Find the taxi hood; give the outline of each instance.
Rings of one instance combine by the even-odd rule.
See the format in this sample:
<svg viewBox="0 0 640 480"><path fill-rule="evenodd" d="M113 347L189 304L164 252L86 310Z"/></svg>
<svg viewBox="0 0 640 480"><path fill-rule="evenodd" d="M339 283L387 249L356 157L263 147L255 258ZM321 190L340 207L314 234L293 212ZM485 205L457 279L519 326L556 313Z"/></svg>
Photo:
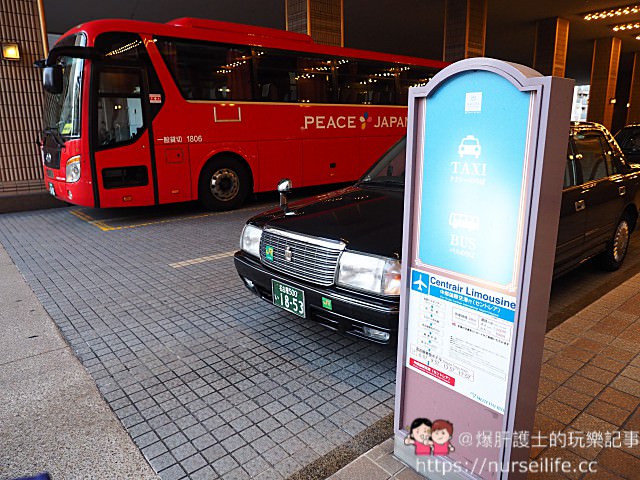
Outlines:
<svg viewBox="0 0 640 480"><path fill-rule="evenodd" d="M344 242L349 250L395 258L401 258L404 196L404 189L396 186L367 186L361 184L296 202L290 204L287 215L279 208L270 210L250 219L249 223L262 227L269 227L305 235Z"/></svg>

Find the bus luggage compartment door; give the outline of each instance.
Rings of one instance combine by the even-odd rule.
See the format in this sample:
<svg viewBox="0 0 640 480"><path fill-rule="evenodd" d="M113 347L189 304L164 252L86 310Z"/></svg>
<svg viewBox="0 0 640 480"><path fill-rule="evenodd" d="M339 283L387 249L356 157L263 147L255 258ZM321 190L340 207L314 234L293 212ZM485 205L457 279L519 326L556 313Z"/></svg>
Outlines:
<svg viewBox="0 0 640 480"><path fill-rule="evenodd" d="M168 145L156 144L156 159L158 182L159 204L187 201L191 200L191 177L189 165L188 149L179 144Z"/></svg>

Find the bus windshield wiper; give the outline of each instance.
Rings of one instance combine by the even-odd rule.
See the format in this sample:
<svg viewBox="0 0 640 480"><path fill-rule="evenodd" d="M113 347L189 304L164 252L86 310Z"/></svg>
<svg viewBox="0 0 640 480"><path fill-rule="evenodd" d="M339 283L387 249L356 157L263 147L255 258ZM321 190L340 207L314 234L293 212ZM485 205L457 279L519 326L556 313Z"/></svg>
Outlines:
<svg viewBox="0 0 640 480"><path fill-rule="evenodd" d="M51 136L59 147L63 147L65 146L65 142L58 129L54 127L49 127L51 128L45 128L43 131L45 141L48 136Z"/></svg>

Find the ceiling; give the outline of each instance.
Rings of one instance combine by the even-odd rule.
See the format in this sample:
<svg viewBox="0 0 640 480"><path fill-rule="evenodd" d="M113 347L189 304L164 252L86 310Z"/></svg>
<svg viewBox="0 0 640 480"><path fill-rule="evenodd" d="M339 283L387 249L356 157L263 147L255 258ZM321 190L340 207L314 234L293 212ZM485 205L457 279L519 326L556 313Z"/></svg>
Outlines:
<svg viewBox="0 0 640 480"><path fill-rule="evenodd" d="M558 16L571 20L566 75L575 79L579 85L589 83L589 79L594 39L612 36L611 24L640 20L640 14L613 21L586 22L580 14L595 10L632 4L632 1L608 0L537 0L525 2L510 0L488 0L486 55L531 66L535 37L535 21ZM344 0L345 34L345 46L385 52L441 59L443 46L443 34L444 0ZM165 22L176 17L191 16L285 29L285 0L182 0L176 3L162 3L155 0L43 0L49 33L62 33L74 25L93 19L104 18L129 18L148 21ZM634 40L639 31L615 34L623 40L623 57L620 75L629 75L631 53L640 49L640 41Z"/></svg>

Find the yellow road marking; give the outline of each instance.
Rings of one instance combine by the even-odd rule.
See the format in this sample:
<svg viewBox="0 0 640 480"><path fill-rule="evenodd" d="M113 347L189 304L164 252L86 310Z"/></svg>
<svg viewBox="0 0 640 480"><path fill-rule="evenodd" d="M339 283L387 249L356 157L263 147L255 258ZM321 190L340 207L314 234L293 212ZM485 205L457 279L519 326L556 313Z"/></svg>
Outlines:
<svg viewBox="0 0 640 480"><path fill-rule="evenodd" d="M172 268L179 268L183 267L202 263L216 260L233 256L235 251L228 252L201 257L183 261L169 264Z"/></svg>
<svg viewBox="0 0 640 480"><path fill-rule="evenodd" d="M155 220L127 225L117 226L110 225L106 222L121 220L124 220L128 217L123 217L104 220L98 220L93 218L85 212L79 210L71 210L71 214L92 225L97 227L102 231L114 231L154 225L208 217L213 216L226 215L239 212L265 210L269 208L269 206L262 206L258 207L250 207L242 209L220 212L210 212L182 217L175 217L167 219Z"/></svg>

